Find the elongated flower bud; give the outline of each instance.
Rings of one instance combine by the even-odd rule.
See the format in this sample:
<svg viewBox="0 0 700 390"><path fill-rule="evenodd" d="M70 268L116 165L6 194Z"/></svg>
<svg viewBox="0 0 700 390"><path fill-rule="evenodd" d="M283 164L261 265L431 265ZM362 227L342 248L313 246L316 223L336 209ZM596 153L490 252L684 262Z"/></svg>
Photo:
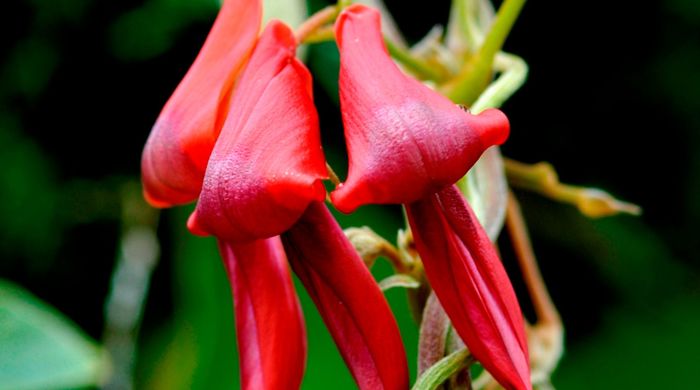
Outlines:
<svg viewBox="0 0 700 390"><path fill-rule="evenodd" d="M149 203L157 207L168 207L195 201L199 193L209 157L218 136L222 119L226 113L218 110L228 98L233 85L254 46L260 27L262 9L261 0L226 0L223 5L215 22L197 58L162 110L151 132L142 155L142 178L145 196Z"/></svg>
<svg viewBox="0 0 700 390"><path fill-rule="evenodd" d="M306 339L305 328L300 306L294 287L284 251L279 236L264 240L259 240L243 244L235 244L219 241L219 248L231 282L233 293L238 345L240 360L242 389L248 390L267 389L298 389L303 377L306 359Z"/></svg>
<svg viewBox="0 0 700 390"><path fill-rule="evenodd" d="M212 234L225 240L238 242L270 237L286 231L302 214L310 202L324 200L325 190L322 181L327 175L325 160L321 146L318 118L313 102L311 75L305 66L295 58L296 42L290 29L281 22L271 21L263 32L246 68L240 77L231 100L229 112L209 161L199 201L194 215L189 224L192 232Z"/></svg>
<svg viewBox="0 0 700 390"><path fill-rule="evenodd" d="M518 390L531 389L528 352L522 314L512 286L492 243L456 187L452 187L405 206L417 248L422 258L426 274L437 296L461 338L465 341L470 351L504 388Z"/></svg>
<svg viewBox="0 0 700 390"><path fill-rule="evenodd" d="M334 205L343 212L350 212L360 205L371 203L410 203L454 183L462 177L488 147L505 141L509 131L507 118L497 109L488 110L476 116L464 111L446 98L405 74L393 63L386 50L380 30L380 15L376 10L360 5L355 5L348 8L340 15L336 24L336 38L341 57L339 86L342 116L349 156L348 179L331 194Z"/></svg>
<svg viewBox="0 0 700 390"><path fill-rule="evenodd" d="M408 371L404 348L397 324L385 299L369 271L327 208L321 202L313 202L298 223L282 236L285 249L292 267L314 301L360 389L367 390L408 389Z"/></svg>

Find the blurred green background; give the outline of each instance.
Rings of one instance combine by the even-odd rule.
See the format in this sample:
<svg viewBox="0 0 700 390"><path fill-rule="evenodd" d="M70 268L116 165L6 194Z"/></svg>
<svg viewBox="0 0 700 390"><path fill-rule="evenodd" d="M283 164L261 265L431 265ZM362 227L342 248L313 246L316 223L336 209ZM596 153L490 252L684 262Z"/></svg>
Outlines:
<svg viewBox="0 0 700 390"><path fill-rule="evenodd" d="M523 57L530 65L529 81L504 107L512 122L512 136L503 149L505 155L525 162L550 161L565 182L600 187L643 207L643 216L588 220L571 207L519 192L546 282L563 317L567 334L567 351L552 381L558 389L699 388L700 314L700 267L698 229L700 210L700 2L693 0L643 2L528 2L505 48ZM140 152L158 112L197 54L218 8L217 0L4 0L0 21L0 278L10 282L0 283L0 390L38 382L57 388L91 384L72 380L99 370L105 304L123 233L135 224L156 225L149 211L129 209L138 190ZM184 226L188 208L163 211L156 224L162 252L153 274L136 345L135 380L136 388L235 388L238 380L230 291L213 240L191 237ZM316 77L316 97L331 164L344 170L342 135L336 103L337 54L332 43L310 47L307 60ZM306 312L309 352L304 389L355 387L318 315L302 288L298 288ZM410 42L418 41L433 25L446 22L450 2L392 0L387 3ZM344 226L368 224L392 241L402 220L397 208L365 207L353 215L340 217ZM387 293L401 327L414 376L417 330L408 312L403 291L395 289ZM524 292L511 258L505 258L521 297ZM386 276L389 267L380 262L375 273ZM324 0L308 1L311 8L323 6Z"/></svg>

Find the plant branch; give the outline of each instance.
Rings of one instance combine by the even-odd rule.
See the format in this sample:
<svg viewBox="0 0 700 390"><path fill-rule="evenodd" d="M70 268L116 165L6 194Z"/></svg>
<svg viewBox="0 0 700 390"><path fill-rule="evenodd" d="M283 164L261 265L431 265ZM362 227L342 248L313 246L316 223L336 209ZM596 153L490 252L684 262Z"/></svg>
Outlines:
<svg viewBox="0 0 700 390"><path fill-rule="evenodd" d="M581 187L564 184L559 181L558 176L551 164L544 162L530 165L509 159L505 159L506 174L510 184L515 187L524 189L538 193L558 201L575 205L581 213L589 217L595 218L624 213L635 215L641 214L641 208L636 205L618 200L606 192L596 188Z"/></svg>
<svg viewBox="0 0 700 390"><path fill-rule="evenodd" d="M477 53L467 60L457 76L443 87L442 92L453 101L471 106L489 83L493 73L493 65L496 54L501 50L506 39L519 15L526 0L505 0L502 4L490 29Z"/></svg>
<svg viewBox="0 0 700 390"><path fill-rule="evenodd" d="M547 290L537 263L521 210L518 202L513 193L509 191L508 198L506 220L506 225L511 238L516 255L538 319L538 323L553 324L561 324L561 320L558 312L555 307Z"/></svg>
<svg viewBox="0 0 700 390"><path fill-rule="evenodd" d="M315 33L329 23L333 22L339 13L340 7L336 6L327 6L312 15L300 26L296 29L295 36L298 44L308 43L307 40L311 37L313 37Z"/></svg>

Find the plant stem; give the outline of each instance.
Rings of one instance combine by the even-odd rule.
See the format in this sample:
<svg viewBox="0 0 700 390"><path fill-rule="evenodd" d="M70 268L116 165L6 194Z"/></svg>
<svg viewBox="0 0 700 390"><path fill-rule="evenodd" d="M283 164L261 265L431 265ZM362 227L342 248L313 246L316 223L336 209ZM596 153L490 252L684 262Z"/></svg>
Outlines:
<svg viewBox="0 0 700 390"><path fill-rule="evenodd" d="M455 102L470 105L475 101L488 84L492 74L495 55L500 51L518 16L526 0L505 0L499 9L493 24L478 52L467 61L457 76L443 87L443 93Z"/></svg>
<svg viewBox="0 0 700 390"><path fill-rule="evenodd" d="M389 39L385 39L385 43L391 56L403 64L409 71L422 80L430 80L438 82L444 79L444 75L431 67L419 59L415 58L412 54L405 49L395 44Z"/></svg>
<svg viewBox="0 0 700 390"><path fill-rule="evenodd" d="M307 39L320 29L325 25L334 21L337 16L338 16L340 7L336 6L327 6L312 15L300 26L296 29L295 36L298 44L307 43Z"/></svg>
<svg viewBox="0 0 700 390"><path fill-rule="evenodd" d="M560 182L557 174L551 164L544 162L533 164L525 164L514 160L506 159L505 163L506 173L509 183L513 186L538 193L560 202L572 204L578 208L580 212L589 217L594 218L624 213L635 215L641 214L641 208L636 205L618 200L600 189L568 185Z"/></svg>
<svg viewBox="0 0 700 390"><path fill-rule="evenodd" d="M541 324L561 324L561 320L558 312L555 307L547 290L537 263L521 210L518 202L513 193L509 191L507 207L506 223L521 270L533 304L538 321L537 322Z"/></svg>
<svg viewBox="0 0 700 390"><path fill-rule="evenodd" d="M488 108L498 108L520 88L524 83L527 77L528 71L527 63L521 58L511 54L501 52L496 55L494 65L494 69L501 72L498 78L487 87L479 96L470 109L473 114L477 114Z"/></svg>
<svg viewBox="0 0 700 390"><path fill-rule="evenodd" d="M324 26L319 28L305 37L304 44L311 44L331 41L335 41L335 33L334 29L332 25L327 25L329 26Z"/></svg>
<svg viewBox="0 0 700 390"><path fill-rule="evenodd" d="M338 186L341 182L339 178L331 166L328 162L326 162L326 166L329 177L332 183L336 186Z"/></svg>
<svg viewBox="0 0 700 390"><path fill-rule="evenodd" d="M152 274L158 260L160 248L156 233L158 213L144 202L139 185L127 185L123 191L122 200L122 217L123 231L120 238L120 251L112 273L110 289L105 304L103 343L112 357L113 372L109 380L102 388L106 390L115 389L133 389L133 374L136 349L136 342Z"/></svg>

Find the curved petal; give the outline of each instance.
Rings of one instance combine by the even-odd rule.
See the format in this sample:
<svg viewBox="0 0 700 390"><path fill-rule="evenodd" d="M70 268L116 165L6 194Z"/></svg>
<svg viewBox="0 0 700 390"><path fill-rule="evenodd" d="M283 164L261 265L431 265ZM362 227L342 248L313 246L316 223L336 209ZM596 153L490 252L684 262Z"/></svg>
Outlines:
<svg viewBox="0 0 700 390"><path fill-rule="evenodd" d="M336 189L331 196L336 207L343 212L350 212L360 205L370 203L409 203L454 183L466 173L488 147L505 141L509 131L508 121L504 114L494 108L475 116L465 112L446 98L403 73L393 62L386 51L380 29L380 16L376 10L355 4L344 11L336 23L336 38L340 53L340 77L339 82L341 109L349 157L349 169L347 181Z"/></svg>
<svg viewBox="0 0 700 390"><path fill-rule="evenodd" d="M194 218L190 218L190 228L195 232L206 232L231 241L244 241L268 237L282 233L298 219L310 202L325 199L325 190L322 181L327 175L325 160L321 146L318 119L313 102L311 76L303 64L295 58L295 41L291 30L280 22L272 21L264 31L235 89L230 110L210 159Z"/></svg>
<svg viewBox="0 0 700 390"><path fill-rule="evenodd" d="M219 247L232 285L241 371L242 389L298 389L303 377L306 359L306 335L303 317L284 252L279 237L243 244L233 244L219 240Z"/></svg>
<svg viewBox="0 0 700 390"><path fill-rule="evenodd" d="M215 22L197 58L162 110L151 132L142 155L142 178L145 197L155 207L167 207L194 201L199 194L208 159L219 132L221 113L219 109L223 102L228 99L234 82L252 50L259 31L262 14L261 0L226 0L223 5Z"/></svg>
<svg viewBox="0 0 700 390"><path fill-rule="evenodd" d="M327 208L321 202L313 202L298 223L281 237L292 267L314 301L360 389L382 389L391 390L408 388L408 369L403 345L397 324L385 299L369 271Z"/></svg>
<svg viewBox="0 0 700 390"><path fill-rule="evenodd" d="M440 302L450 318L454 327L471 352L504 388L518 390L531 389L529 361L523 317L516 297L507 275L493 245L468 205L464 200L456 187L452 187L405 206L418 251L422 259L427 276Z"/></svg>

